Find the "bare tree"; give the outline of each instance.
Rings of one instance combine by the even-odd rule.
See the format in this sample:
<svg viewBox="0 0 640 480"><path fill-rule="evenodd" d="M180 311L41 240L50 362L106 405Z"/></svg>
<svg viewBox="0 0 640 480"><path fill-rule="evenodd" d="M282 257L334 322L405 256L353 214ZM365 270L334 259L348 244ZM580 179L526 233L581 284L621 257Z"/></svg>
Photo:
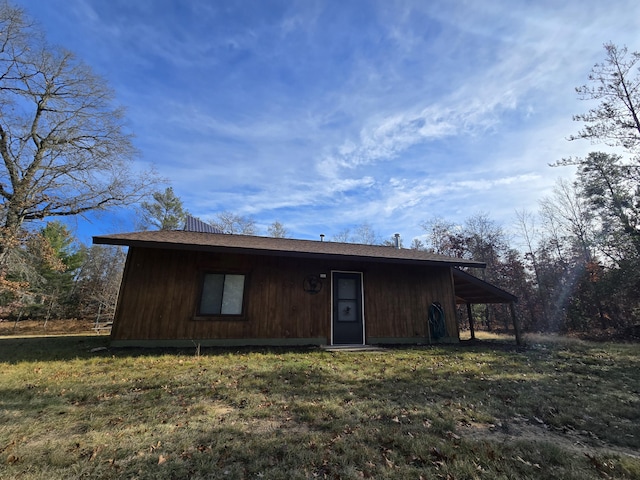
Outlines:
<svg viewBox="0 0 640 480"><path fill-rule="evenodd" d="M555 188L553 197L544 199L541 203L541 212L547 219L560 227L566 244L576 252L572 260L574 275L577 279L577 272L589 271L598 266L595 249L597 242L594 234L598 229L594 221L594 216L590 210L587 202L576 188L576 186L560 180ZM587 282L590 292L588 300L594 306L603 329L607 327L601 296L595 281Z"/></svg>
<svg viewBox="0 0 640 480"><path fill-rule="evenodd" d="M508 245L505 234L501 226L491 219L487 213L483 212L479 212L472 215L465 220L464 231L468 249L471 253L473 259L487 263L487 267L484 271L489 270L500 262L501 255L507 251Z"/></svg>
<svg viewBox="0 0 640 480"><path fill-rule="evenodd" d="M223 233L232 234L257 235L256 221L252 218L239 215L228 211L224 211L216 215L216 220L210 221L208 223L222 231Z"/></svg>
<svg viewBox="0 0 640 480"><path fill-rule="evenodd" d="M120 247L93 245L85 253L85 260L77 276L74 295L77 306L77 315L84 318L96 318L105 317L112 319L115 309L126 257L126 253Z"/></svg>
<svg viewBox="0 0 640 480"><path fill-rule="evenodd" d="M336 234L332 236L332 241L336 242L345 243L349 243L351 238L351 233L349 228L346 228Z"/></svg>
<svg viewBox="0 0 640 480"><path fill-rule="evenodd" d="M462 228L454 223L446 220L440 217L433 217L432 219L422 222L420 225L427 234L426 240L426 248L435 253L461 258L468 254L465 239L462 233Z"/></svg>
<svg viewBox="0 0 640 480"><path fill-rule="evenodd" d="M424 244L420 239L416 237L415 239L414 237L409 248L413 250L426 250L426 248Z"/></svg>
<svg viewBox="0 0 640 480"><path fill-rule="evenodd" d="M268 232L269 236L276 238L289 238L289 231L285 228L283 224L278 221L274 221L268 228Z"/></svg>
<svg viewBox="0 0 640 480"><path fill-rule="evenodd" d="M23 11L4 2L0 6L0 170L0 267L6 266L6 252L17 243L24 222L58 216L68 216L137 202L155 180L154 175L133 173L130 167L135 154L130 135L125 131L123 109L113 106L113 93L104 80L68 51L47 45L40 31L28 24Z"/></svg>
<svg viewBox="0 0 640 480"><path fill-rule="evenodd" d="M570 243L577 246L583 262L587 263L593 260L594 255L593 248L595 244L593 233L597 230L593 223L594 217L585 200L581 196L574 185L560 179L554 188L552 197L545 198L540 202L542 215L546 220L560 227L563 235Z"/></svg>
<svg viewBox="0 0 640 480"><path fill-rule="evenodd" d="M364 223L356 226L352 241L355 243L370 245L374 245L379 243L379 238L372 226L368 223Z"/></svg>
<svg viewBox="0 0 640 480"><path fill-rule="evenodd" d="M344 243L354 243L370 245L375 245L380 243L379 238L372 226L368 223L364 223L356 226L354 232L350 228L346 228L336 234L332 237L332 241Z"/></svg>
<svg viewBox="0 0 640 480"><path fill-rule="evenodd" d="M533 270L536 288L536 292L537 299L542 311L542 317L543 325L548 325L548 310L547 305L549 296L549 290L546 285L542 280L541 270L537 256L536 245L539 234L535 224L536 220L535 215L525 210L516 211L516 216L521 235L526 247L524 258L530 262ZM532 319L532 325L536 322Z"/></svg>

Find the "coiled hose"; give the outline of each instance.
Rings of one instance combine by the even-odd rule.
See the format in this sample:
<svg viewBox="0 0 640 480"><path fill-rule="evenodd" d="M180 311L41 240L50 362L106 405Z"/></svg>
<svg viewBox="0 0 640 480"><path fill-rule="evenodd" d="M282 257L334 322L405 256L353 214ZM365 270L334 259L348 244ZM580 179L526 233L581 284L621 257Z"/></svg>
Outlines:
<svg viewBox="0 0 640 480"><path fill-rule="evenodd" d="M445 321L445 315L444 311L442 307L439 302L433 302L429 308L429 326L432 340L437 340L446 336L447 334L446 326Z"/></svg>

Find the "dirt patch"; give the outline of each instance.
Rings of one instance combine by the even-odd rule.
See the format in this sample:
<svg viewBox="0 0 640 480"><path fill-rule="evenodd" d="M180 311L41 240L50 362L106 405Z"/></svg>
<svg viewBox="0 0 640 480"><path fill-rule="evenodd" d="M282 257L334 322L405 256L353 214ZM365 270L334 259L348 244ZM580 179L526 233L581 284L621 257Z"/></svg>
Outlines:
<svg viewBox="0 0 640 480"><path fill-rule="evenodd" d="M49 320L48 322L32 320L22 320L18 322L0 319L0 336L10 336L14 335L18 336L29 335L58 335L81 334L96 334L95 323L93 320L70 319L58 320ZM100 330L99 333L108 334L109 330Z"/></svg>
<svg viewBox="0 0 640 480"><path fill-rule="evenodd" d="M640 459L640 454L634 450L608 444L600 440L590 432L568 429L561 431L552 428L542 422L533 423L523 417L518 416L497 424L467 423L458 426L458 434L463 438L501 443L519 441L536 442L553 444L565 450L583 454L589 457L596 455L604 455L627 456Z"/></svg>

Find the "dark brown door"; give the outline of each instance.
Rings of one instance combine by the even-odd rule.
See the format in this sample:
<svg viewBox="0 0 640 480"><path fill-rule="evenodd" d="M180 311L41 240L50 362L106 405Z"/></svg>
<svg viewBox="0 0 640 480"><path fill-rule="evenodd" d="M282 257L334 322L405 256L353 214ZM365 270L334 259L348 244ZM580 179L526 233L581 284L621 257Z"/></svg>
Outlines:
<svg viewBox="0 0 640 480"><path fill-rule="evenodd" d="M333 293L333 344L355 344L360 345L364 344L362 301L362 277L360 273L334 272L332 277Z"/></svg>

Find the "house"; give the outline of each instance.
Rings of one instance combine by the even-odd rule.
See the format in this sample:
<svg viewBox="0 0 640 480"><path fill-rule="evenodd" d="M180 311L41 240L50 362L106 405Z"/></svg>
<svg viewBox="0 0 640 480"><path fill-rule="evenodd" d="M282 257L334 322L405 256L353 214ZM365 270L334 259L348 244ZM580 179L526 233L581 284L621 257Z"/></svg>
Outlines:
<svg viewBox="0 0 640 480"><path fill-rule="evenodd" d="M465 300L456 293L457 267L484 267L483 263L420 251L392 247L226 234L192 225L189 231L149 231L97 236L93 238L94 243L127 246L128 253L110 340L114 346L323 345L418 344L437 342L457 342L459 338L455 304ZM487 294L497 293L477 278L473 288Z"/></svg>

